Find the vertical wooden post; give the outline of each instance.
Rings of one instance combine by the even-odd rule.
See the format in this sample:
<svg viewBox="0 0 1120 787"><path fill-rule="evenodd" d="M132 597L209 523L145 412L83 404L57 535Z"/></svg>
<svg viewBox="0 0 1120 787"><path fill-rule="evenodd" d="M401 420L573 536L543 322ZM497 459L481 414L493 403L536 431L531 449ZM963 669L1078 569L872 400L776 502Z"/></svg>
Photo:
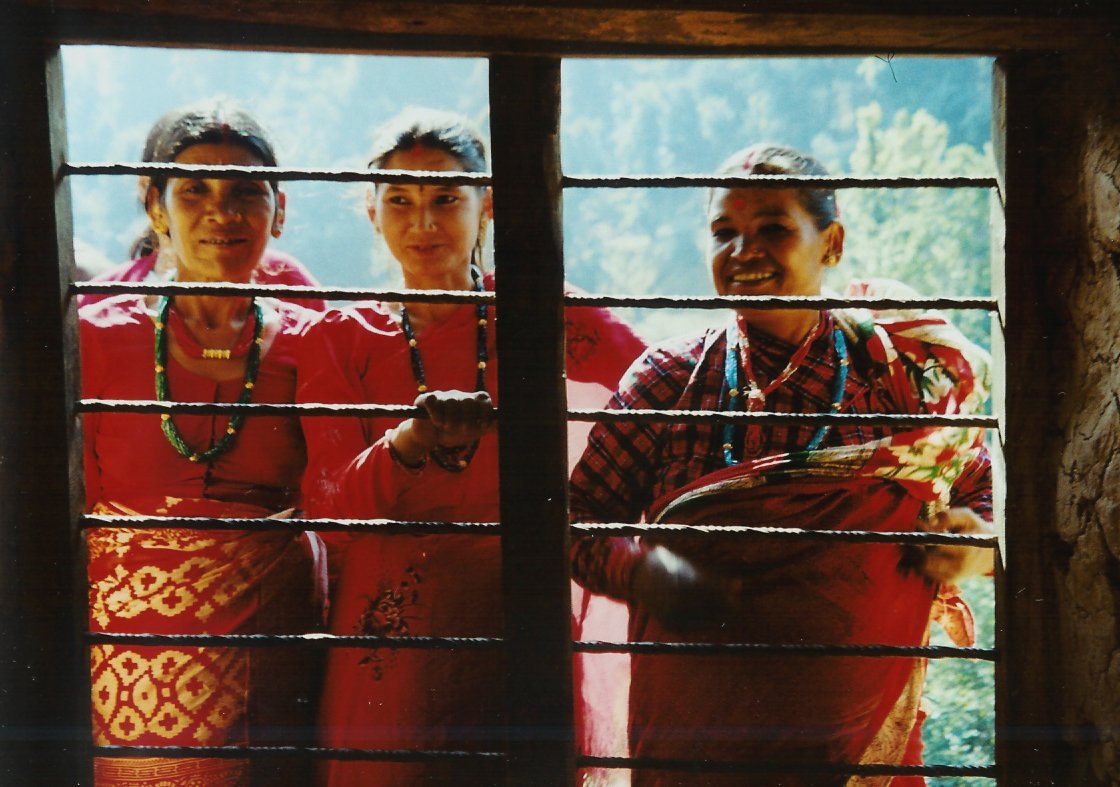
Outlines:
<svg viewBox="0 0 1120 787"><path fill-rule="evenodd" d="M54 180L65 150L60 54L21 13L12 13L0 47L0 259L0 652L0 714L4 759L0 782L16 784L91 784L88 658L80 637L85 618L75 514L80 503L80 439L73 407L78 385L76 321L65 291L72 267L69 190Z"/></svg>
<svg viewBox="0 0 1120 787"><path fill-rule="evenodd" d="M997 363L1003 354L1005 380L996 394L997 411L1005 430L1006 501L1005 570L999 585L999 645L1003 655L997 688L997 750L1002 784L1031 786L1069 783L1059 775L1061 736L1057 696L1061 672L1057 648L1044 645L1060 636L1058 602L1054 586L1053 524L1058 450L1054 443L1057 409L1054 386L1039 383L1053 378L1053 357L1059 350L1047 282L1047 243L1039 237L1040 215L1047 215L1046 195L1058 190L1041 176L1040 162L1055 153L1047 143L1040 103L1045 107L1046 57L1023 55L998 60L994 69L993 132L998 172L1005 200L1005 267L994 291L1001 302L1005 341L996 345Z"/></svg>
<svg viewBox="0 0 1120 787"><path fill-rule="evenodd" d="M501 513L508 669L507 692L510 721L510 764L507 782L512 785L571 785L574 781L568 535L562 245L560 215L561 192L559 153L559 60L546 58L502 56L490 59L490 89L495 221L497 343L499 359Z"/></svg>

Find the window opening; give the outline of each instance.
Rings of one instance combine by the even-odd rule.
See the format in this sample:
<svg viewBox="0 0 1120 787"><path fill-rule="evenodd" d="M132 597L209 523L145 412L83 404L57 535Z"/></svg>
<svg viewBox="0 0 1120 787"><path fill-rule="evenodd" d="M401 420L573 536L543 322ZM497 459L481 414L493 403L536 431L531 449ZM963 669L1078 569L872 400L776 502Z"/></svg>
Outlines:
<svg viewBox="0 0 1120 787"><path fill-rule="evenodd" d="M647 288L644 293L640 290L635 294L645 294L655 292L680 292L684 294L701 294L696 285L706 280L701 276L679 275L680 270L691 264L688 260L698 256L695 252L695 240L691 240L693 252L690 256L686 252L690 249L687 229L682 233L684 238L675 237L670 240L661 227L643 232L645 236L654 240L642 240L643 233L640 228L641 218L656 214L665 215L678 215L686 212L682 210L663 211L651 206L647 211L635 206L633 192L620 192L606 191L607 195L622 194L629 205L615 197L613 206L609 198L598 204L589 199L585 202L580 202L581 197L572 197L574 190L568 190L564 198L576 207L573 211L570 207L566 212L565 235L567 239L567 257L569 278L577 284L588 283L584 287L592 292L618 292L619 286L603 286L603 278L605 274L608 285L618 283L634 284L635 280L634 275L628 275L626 266L635 264L633 260L641 258L651 251L662 259L667 259L669 272L652 282L646 282ZM889 148L889 143L894 142L900 149L905 150L907 144L917 144L914 140L931 139L940 140L944 132L935 119L927 118L916 112L905 118L894 117L895 125L885 129L877 124L882 123L882 115L877 116L873 106L867 105L863 113L856 111L850 112L849 122L853 122L858 127L862 123L867 135L865 149L861 149L858 142L850 154L850 160L854 162L859 160L860 155L866 155L869 170L874 170L878 152L875 148L876 144ZM919 200L908 203L901 199L893 201L888 210L874 203L853 210L853 220L861 218L860 209L873 216L878 210L879 224L884 221L883 216L905 216L913 213L924 214L933 202L923 203L919 196ZM100 215L101 220L108 224L115 224L117 218L106 215L105 207L94 206L88 198L79 198L80 190L75 185L75 213L80 220L76 220L76 226L94 227L98 223L90 218ZM651 317L643 318L635 310L628 313L655 332L691 324L697 313L676 321L663 320L655 313L651 313ZM608 256L611 260L611 265L603 265L597 272L586 263L597 255L594 251L588 251L594 247L584 239L588 235L586 224L592 224L592 242L607 237ZM710 170L714 160L708 160L702 165L681 167L681 158L666 154L664 145L653 146L661 155L659 161L669 170L678 172L690 170L700 172ZM727 120L726 115L730 110L717 101L702 103L697 111L697 116L713 125L717 125L720 119ZM871 57L860 61L850 60L848 65L857 64L856 74L869 82L881 77L883 69L871 62ZM578 139L580 133L587 134L588 129L595 130L597 121L601 132L604 125L611 126L610 122L605 123L600 119L591 118L577 120L569 126L565 126L565 133L573 135ZM611 209L616 209L621 201L626 208L615 230L619 227L625 228L625 232L612 236L609 230L602 227L610 221L602 221L601 216L610 215ZM885 252L877 259L873 256L874 248L870 244L867 248L867 271L874 273L882 272L884 267L889 267L889 255ZM974 151L975 157L968 156L968 151L960 150L958 145L954 158L942 150L943 158L965 162L966 167L975 165L980 168L984 154ZM810 146L814 148L819 146L837 156L844 146L840 143L819 134L810 140ZM296 64L296 72L304 75L305 79L309 81L313 78L307 75L315 70L309 61L316 58L312 56L301 55L293 59ZM565 66L571 70L566 76L566 84L580 85L581 81L579 69L588 64L581 61L569 61ZM635 149L645 149L645 146L630 144L623 136L614 135L608 148L612 148L617 152ZM673 200L687 201L690 197L696 197L691 204L699 204L699 196L682 190L670 189L663 192L650 192L650 194L669 194ZM650 76L655 82L659 77L658 62L649 62L650 70L647 75L646 92L637 95L647 95L656 104L651 89ZM308 166L333 166L360 169L362 162L353 163L322 160L322 163L309 159ZM603 103L614 112L616 117L627 112L618 102ZM342 70L338 73L345 73L352 84L355 79L353 65L336 66ZM986 261L986 254L971 249L969 255L963 255L969 259ZM953 209L959 209L963 215L975 209L974 203L966 205L955 205ZM890 164L897 164L902 157L900 152L898 158L891 158L888 152L885 169L891 169ZM313 191L308 191L307 203L324 201ZM943 256L952 256L957 249L943 247L937 250ZM644 196L639 199L639 203L658 204L656 198L651 196ZM728 65L723 61L695 61L717 68L721 65ZM627 67L635 68L640 76L642 64L636 64L625 61L619 61ZM75 63L88 54L79 55L75 53L78 49L83 50L87 48L67 48L68 53L75 52L74 57ZM625 168L615 167L604 167L601 171L625 173ZM961 276L954 274L949 277L950 284L962 284ZM120 205L132 205L130 196L121 196ZM922 237L910 240L912 247L921 247ZM962 283L966 289L978 287L973 280ZM636 138L639 134L639 127L631 125L630 132ZM360 258L362 255L323 255L323 258L338 256ZM636 166L635 172L648 171L655 168ZM297 125L310 123L308 117L304 114ZM913 139L898 141L898 137L905 137L907 132L911 132ZM697 311L702 318L710 317L711 311ZM923 174L948 174L948 167L945 172L927 172L923 166ZM82 127L82 123L71 120L71 128ZM983 295L987 292L960 292L969 295ZM745 135L735 139L744 143L750 139ZM117 242L121 240L122 234L118 232L112 239ZM376 274L372 274L373 286L378 286ZM363 240L356 248L364 248L363 244L368 245L368 240ZM573 147L569 141L564 144L565 151ZM71 156L72 160L81 160L72 150ZM719 151L717 159L731 151ZM332 206L337 211L339 200L334 200ZM579 183L568 183L569 187L579 188ZM672 286L663 287L659 286L663 280ZM893 63L896 69L902 64L896 59ZM987 207L984 203L984 219L986 223ZM876 222L871 222L864 226L871 229ZM941 190L929 189L935 194L942 194ZM107 236L101 234L99 242L103 242ZM840 166L836 171L843 172L848 170ZM595 61L596 67L602 67L602 62ZM92 182L97 178L78 179ZM573 167L570 163L565 170L572 171ZM596 221L585 221L590 217L601 220ZM678 270L678 275L674 278L673 268ZM973 328L980 331L977 336L984 334L981 328ZM78 237L83 230L77 229L75 233ZM273 127L283 128L285 124L281 123ZM622 236L622 242L615 242L618 236ZM771 121L771 130L778 127ZM343 278L341 274L337 280L342 284ZM895 249L891 249L895 254L902 253ZM761 109L757 106L748 108L755 110ZM125 177L112 180L130 180ZM99 48L91 48L88 52L93 52ZM666 107L657 108L664 113ZM582 95L582 91L576 89L576 93ZM959 169L951 174L960 174ZM696 80L704 79L693 75ZM857 190L849 193L860 194ZM96 230L91 230L91 235L95 234ZM701 271L703 266L695 266ZM875 70L880 72L876 78ZM109 155L110 159L119 157ZM661 70L660 75L664 75L665 71ZM592 195L599 192L587 192ZM480 64L475 64L476 71ZM897 132L892 139L892 132ZM282 114L283 109L276 110ZM662 69L669 67L661 65ZM850 126L846 131L851 131ZM573 219L573 213L577 218Z"/></svg>

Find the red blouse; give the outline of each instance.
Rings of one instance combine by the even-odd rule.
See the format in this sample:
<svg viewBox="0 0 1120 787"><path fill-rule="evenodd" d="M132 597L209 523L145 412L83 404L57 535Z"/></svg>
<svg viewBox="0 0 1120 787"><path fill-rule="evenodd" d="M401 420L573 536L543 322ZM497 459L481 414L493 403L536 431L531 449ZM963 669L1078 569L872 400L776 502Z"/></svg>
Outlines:
<svg viewBox="0 0 1120 787"><path fill-rule="evenodd" d="M172 447L161 430L159 414L117 413L89 413L84 416L85 476L87 509L101 501L122 502L159 495L250 503L278 510L298 502L300 476L305 462L305 450L297 419L289 417L265 416L247 417L231 449L207 463L189 463ZM142 296L128 294L102 300L79 310L83 398L155 400L154 367L154 319ZM295 363L298 340L315 313L268 298L280 321L278 332L262 358L252 398L253 402L292 403L295 395ZM240 378L216 382L183 369L169 353L167 373L171 398L186 402L236 402L244 382ZM188 446L206 449L224 436L229 417L176 415L173 421Z"/></svg>

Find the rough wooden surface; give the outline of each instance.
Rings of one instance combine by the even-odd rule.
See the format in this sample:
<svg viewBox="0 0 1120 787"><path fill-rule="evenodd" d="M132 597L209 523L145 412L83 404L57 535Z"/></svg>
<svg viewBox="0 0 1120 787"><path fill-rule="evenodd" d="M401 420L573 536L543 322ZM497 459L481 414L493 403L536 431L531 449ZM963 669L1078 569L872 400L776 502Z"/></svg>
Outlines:
<svg viewBox="0 0 1120 787"><path fill-rule="evenodd" d="M1115 56L1110 66L1071 56L1064 118L1076 176L1054 196L1065 200L1062 230L1072 217L1077 223L1059 236L1063 254L1054 273L1060 316L1072 354L1060 380L1062 444L1055 516L1058 562L1057 588L1062 612L1061 627L1056 633L1066 667L1064 671L1065 725L1073 750L1072 785L1120 785L1120 543L1120 103L1120 73Z"/></svg>
<svg viewBox="0 0 1120 787"><path fill-rule="evenodd" d="M59 236L70 246L69 204L65 185L56 189L52 174L62 154L61 76L55 51L12 28L0 32L0 303L0 726L0 784L89 784L89 659L78 635L85 622L84 571L75 528L74 506L80 504L69 468L78 444L72 405L76 391L77 360L73 344L63 350L75 327L73 311L65 309L63 280L69 279L70 261L58 264Z"/></svg>
<svg viewBox="0 0 1120 787"><path fill-rule="evenodd" d="M1054 637L1062 614L1054 587L1053 521L1059 437L1056 427L1057 387L1041 381L1054 380L1057 357L1069 354L1060 334L1054 307L1052 274L1056 263L1052 232L1064 211L1050 203L1061 183L1045 183L1044 168L1061 151L1050 127L1051 115L1037 112L1039 104L1049 100L1060 100L1062 81L1056 70L1061 61L1051 57L1019 56L1000 60L995 72L996 156L1006 201L1006 254L1002 299L1004 303L1005 421L1007 499L1006 566L997 612L1005 658L1000 683L999 755L1009 785L1039 787L1066 783L1057 779L1058 765L1066 756L1052 721L1059 715L1053 675L1061 674L1060 652L1038 645ZM1046 232L1040 234L1040 217L1048 207L1055 211Z"/></svg>
<svg viewBox="0 0 1120 787"><path fill-rule="evenodd" d="M500 361L498 372L502 554L507 670L506 681L509 757L507 785L563 786L574 782L574 742L572 696L568 519L564 366L563 265L560 208L559 107L560 61L549 58L500 57L490 61L490 82L494 193L497 349Z"/></svg>
<svg viewBox="0 0 1120 787"><path fill-rule="evenodd" d="M139 43L195 43L217 36L219 43L280 48L287 46L363 48L386 51L394 47L465 53L618 53L650 51L652 44L687 51L796 52L818 47L834 52L902 52L995 53L1026 49L1078 48L1116 26L1104 2L1024 3L981 2L964 9L959 1L942 10L938 4L907 2L889 4L802 2L715 2L601 3L554 0L531 2L383 2L376 0L256 0L250 5L212 0L16 0L21 5L47 13L52 33L67 41L95 40L109 31ZM212 28L217 21L241 26L236 35L227 39ZM307 34L312 31L344 32L350 37L329 42Z"/></svg>

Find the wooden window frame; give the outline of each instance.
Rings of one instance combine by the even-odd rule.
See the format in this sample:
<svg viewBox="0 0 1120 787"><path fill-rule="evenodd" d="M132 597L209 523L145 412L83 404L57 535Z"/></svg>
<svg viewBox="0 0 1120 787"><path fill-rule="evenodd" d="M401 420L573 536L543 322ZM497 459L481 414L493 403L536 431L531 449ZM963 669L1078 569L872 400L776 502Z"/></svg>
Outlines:
<svg viewBox="0 0 1120 787"><path fill-rule="evenodd" d="M1047 490L1037 488L1034 458L1046 448L1037 423L1057 416L1029 392L1035 349L1047 330L1044 284L1039 276L1004 276L1003 269L1026 269L1037 171L1032 158L1037 136L1033 87L1052 50L1073 51L1100 32L1100 20L1028 3L1024 17L1012 16L998 4L942 9L936 18L902 10L890 17L858 9L839 14L812 2L796 14L766 1L745 15L738 3L624 3L606 10L584 2L329 3L319 8L292 2L271 3L252 24L221 4L164 0L25 0L4 11L8 24L0 39L0 101L9 109L0 126L4 157L0 163L0 274L6 286L0 296L0 547L5 561L0 576L0 654L8 672L3 675L4 775L22 783L90 783L88 661L85 642L85 579L77 521L80 505L80 429L76 409L78 362L62 350L76 345L76 319L69 301L72 246L69 187L57 174L66 154L59 45L65 43L236 47L251 39L256 49L467 54L491 57L495 200L502 216L523 215L497 226L496 247L502 256L532 263L505 267L497 304L509 321L536 327L532 340L499 344L506 368L533 369L520 383L512 374L501 381L503 402L533 402L530 408L503 407L502 519L512 523L532 514L533 527L511 527L503 532L507 591L528 586L550 592L529 593L507 621L510 655L528 662L509 688L515 728L552 731L571 729L566 543L568 537L564 453L565 425L562 387L536 384L563 379L560 242L557 95L538 86L558 83L559 57L602 54L667 55L934 53L995 55L995 139L1007 238L993 274L1006 343L994 348L1007 376L996 392L996 412L1015 448L1007 453L1004 515L1017 529L1003 544L1007 562L998 648L1009 657L997 671L998 759L1003 784L1045 783L1061 766L1053 734L1057 703L1047 677L1056 662L1045 650L1047 613L1027 600L1047 597L1047 562L1036 547L1046 529ZM511 784L568 784L574 769L569 739L544 733L517 742L511 752ZM517 456L541 458L544 483L510 468ZM505 32L494 34L495 16L513 20Z"/></svg>

